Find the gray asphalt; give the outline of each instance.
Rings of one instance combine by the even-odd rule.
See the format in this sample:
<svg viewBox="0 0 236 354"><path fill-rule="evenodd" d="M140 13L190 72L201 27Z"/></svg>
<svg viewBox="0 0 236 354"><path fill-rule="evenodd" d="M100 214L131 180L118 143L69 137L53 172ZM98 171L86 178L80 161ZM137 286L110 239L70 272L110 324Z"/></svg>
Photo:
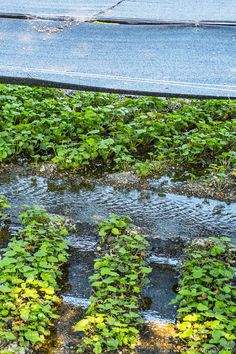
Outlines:
<svg viewBox="0 0 236 354"><path fill-rule="evenodd" d="M167 21L191 21L196 22L205 21L214 21L218 22L231 21L236 23L236 0L125 0L117 6L105 12L102 17L113 19L141 19Z"/></svg>
<svg viewBox="0 0 236 354"><path fill-rule="evenodd" d="M236 22L236 0L56 0L42 0L38 1L34 0L1 0L0 5L0 13L31 14L29 15L51 17L57 16L61 17L66 16L77 18L82 20L87 18L102 19L135 19L158 20L163 21L167 20L172 21L192 21L196 22L203 21L217 21L221 22L228 21Z"/></svg>
<svg viewBox="0 0 236 354"><path fill-rule="evenodd" d="M43 0L39 1L23 0L0 0L0 78L2 82L46 85L91 90L101 90L127 93L178 96L221 97L236 97L236 0L163 0ZM94 24L96 20L111 22L126 23L118 25ZM29 16L31 20L22 20ZM174 26L175 22L183 25ZM169 22L173 25L162 25Z"/></svg>
<svg viewBox="0 0 236 354"><path fill-rule="evenodd" d="M0 14L23 14L36 16L53 17L71 17L81 19L93 18L93 17L102 12L105 11L111 7L116 4L116 0L53 0L14 0L11 1L7 0L0 0Z"/></svg>
<svg viewBox="0 0 236 354"><path fill-rule="evenodd" d="M0 81L5 82L47 85L51 84L62 87L68 87L80 89L124 92L143 94L182 96L217 97L229 97L236 98L236 27L224 26L199 27L171 26L149 26L111 25L88 23L80 24L65 22L16 20L0 19Z"/></svg>

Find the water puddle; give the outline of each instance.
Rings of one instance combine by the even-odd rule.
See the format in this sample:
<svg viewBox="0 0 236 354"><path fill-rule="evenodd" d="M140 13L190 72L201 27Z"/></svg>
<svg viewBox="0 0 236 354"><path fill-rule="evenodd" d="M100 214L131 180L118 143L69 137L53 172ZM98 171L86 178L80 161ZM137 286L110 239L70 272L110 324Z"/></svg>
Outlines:
<svg viewBox="0 0 236 354"><path fill-rule="evenodd" d="M136 225L146 229L147 233L153 238L168 240L166 239L188 238L203 236L209 236L209 234L228 235L236 242L235 230L236 226L236 203L227 203L211 199L207 200L199 198L173 194L160 195L150 190L143 191L135 190L116 189L111 186L98 185L90 189L83 186L75 186L76 182L66 182L62 180L49 180L43 177L34 176L24 177L18 177L13 174L8 176L0 175L0 193L8 196L13 206L13 212L18 213L19 205L24 204L38 204L43 206L52 213L57 213L65 215L80 223L94 225L102 218L113 212L120 214L125 214L131 217Z"/></svg>

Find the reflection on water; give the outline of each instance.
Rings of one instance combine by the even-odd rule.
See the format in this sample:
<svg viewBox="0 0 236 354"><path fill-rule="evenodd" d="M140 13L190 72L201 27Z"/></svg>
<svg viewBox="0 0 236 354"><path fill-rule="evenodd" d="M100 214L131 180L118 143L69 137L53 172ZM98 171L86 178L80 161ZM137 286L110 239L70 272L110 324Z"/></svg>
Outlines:
<svg viewBox="0 0 236 354"><path fill-rule="evenodd" d="M231 236L236 242L235 228L236 230L236 203L227 204L221 201L211 200L205 201L204 199L173 194L168 194L161 196L152 191L124 190L118 190L111 186L98 185L90 189L78 185L77 188L72 188L76 181L71 182L60 180L49 180L39 176L19 177L7 174L8 176L0 175L0 193L8 196L13 206L13 213L18 213L19 205L24 204L38 204L43 206L52 213L56 213L63 214L70 217L75 221L79 223L86 223L90 225L95 225L102 218L113 212L130 216L136 225L146 228L146 231L154 238L156 237L165 239L198 237L211 234L226 235Z"/></svg>

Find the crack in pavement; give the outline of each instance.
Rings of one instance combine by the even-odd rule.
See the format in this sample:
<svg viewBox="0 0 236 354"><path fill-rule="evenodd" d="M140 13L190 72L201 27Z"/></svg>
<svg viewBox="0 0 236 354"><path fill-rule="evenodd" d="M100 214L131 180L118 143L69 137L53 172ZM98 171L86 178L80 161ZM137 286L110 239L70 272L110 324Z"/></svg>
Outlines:
<svg viewBox="0 0 236 354"><path fill-rule="evenodd" d="M104 15L109 11L115 8L121 4L122 3L126 1L127 0L119 0L117 3L95 13L81 18L76 16L69 16L61 15L63 16L58 15L56 16L40 15L36 15L29 13L25 13L1 12L0 10L0 18L11 19L27 20L31 20L60 21L67 21L92 22L98 20L100 16Z"/></svg>
<svg viewBox="0 0 236 354"><path fill-rule="evenodd" d="M119 0L117 3L95 14L94 13L94 17L95 21L97 19L99 19L99 17L104 15L107 12L111 10L112 10L120 5L127 0Z"/></svg>
<svg viewBox="0 0 236 354"><path fill-rule="evenodd" d="M37 15L21 13L8 13L0 12L0 18L13 19L30 20L34 20L59 21L67 21L92 22L98 20L99 20L100 16L101 16L105 15L108 11L112 10L118 6L122 3L126 1L127 0L119 0L118 2L111 6L92 15L84 17L85 18L80 18L72 16L57 16Z"/></svg>

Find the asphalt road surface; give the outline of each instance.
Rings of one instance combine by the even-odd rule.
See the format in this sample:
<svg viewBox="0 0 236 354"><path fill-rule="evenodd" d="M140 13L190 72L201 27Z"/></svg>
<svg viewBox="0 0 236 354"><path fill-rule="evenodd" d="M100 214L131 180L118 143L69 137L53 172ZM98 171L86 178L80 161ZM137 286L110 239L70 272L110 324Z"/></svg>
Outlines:
<svg viewBox="0 0 236 354"><path fill-rule="evenodd" d="M91 19L108 18L112 20L123 19L135 19L169 21L191 21L198 22L202 21L231 22L236 23L236 0L55 0L10 0L1 0L0 5L0 13L4 14L26 14L34 16L55 17L70 17L80 19L90 18Z"/></svg>
<svg viewBox="0 0 236 354"><path fill-rule="evenodd" d="M167 1L151 0L140 1L136 0L122 0L117 3L111 0L38 1L18 0L12 1L2 0L0 6L0 82L34 84L88 90L167 96L200 97L227 97L236 98L236 1L204 0L171 0ZM111 23L96 22L100 19Z"/></svg>

